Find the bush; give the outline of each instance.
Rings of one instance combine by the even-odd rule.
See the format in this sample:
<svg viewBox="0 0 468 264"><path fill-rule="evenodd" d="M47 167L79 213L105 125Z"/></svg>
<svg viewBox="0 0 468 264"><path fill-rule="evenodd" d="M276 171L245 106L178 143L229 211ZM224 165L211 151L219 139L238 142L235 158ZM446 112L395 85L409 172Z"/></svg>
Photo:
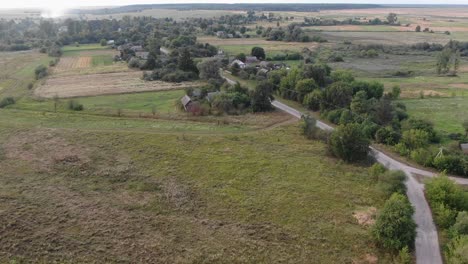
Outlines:
<svg viewBox="0 0 468 264"><path fill-rule="evenodd" d="M383 127L376 131L375 138L378 143L382 143L388 145L393 145L397 144L400 139L400 135L396 132L390 127Z"/></svg>
<svg viewBox="0 0 468 264"><path fill-rule="evenodd" d="M369 172L371 176L375 179L378 179L380 175L386 172L387 170L382 164L378 163L374 163L369 169Z"/></svg>
<svg viewBox="0 0 468 264"><path fill-rule="evenodd" d="M12 97L5 97L7 98L3 98L0 102L0 108L3 108L9 105L15 104L15 99Z"/></svg>
<svg viewBox="0 0 468 264"><path fill-rule="evenodd" d="M70 100L68 103L68 108L69 110L78 111L82 111L84 109L83 105L78 102L74 100Z"/></svg>
<svg viewBox="0 0 468 264"><path fill-rule="evenodd" d="M439 227L444 228L448 228L452 226L455 222L455 218L457 214L457 211L449 208L444 204L442 203L434 203L436 204L431 204L432 210L435 217L435 221Z"/></svg>
<svg viewBox="0 0 468 264"><path fill-rule="evenodd" d="M309 116L302 116L302 125L301 123L302 134L308 139L319 139L321 130L316 126L316 119L313 118Z"/></svg>
<svg viewBox="0 0 468 264"><path fill-rule="evenodd" d="M455 264L463 264L468 263L468 235L464 235L459 237L454 240L449 244L445 255L446 257L446 263Z"/></svg>
<svg viewBox="0 0 468 264"><path fill-rule="evenodd" d="M304 97L303 104L307 106L310 110L314 111L318 111L320 108L320 104L322 100L323 96L322 91L319 89L317 89L308 94Z"/></svg>
<svg viewBox="0 0 468 264"><path fill-rule="evenodd" d="M454 174L466 176L468 175L468 161L462 156L464 155L456 154L450 154L448 155L441 155L435 158L433 162L434 167L441 171L445 171L449 173Z"/></svg>
<svg viewBox="0 0 468 264"><path fill-rule="evenodd" d="M340 125L331 135L328 144L332 154L348 162L360 161L366 159L369 151L370 142L362 131L360 125L353 123L345 125Z"/></svg>
<svg viewBox="0 0 468 264"><path fill-rule="evenodd" d="M429 135L426 131L419 129L411 129L408 131L404 131L402 137L401 142L409 149L413 149L422 148L426 147L429 143Z"/></svg>
<svg viewBox="0 0 468 264"><path fill-rule="evenodd" d="M373 234L379 244L380 244L386 248L393 250L400 250L405 247L413 248L416 235L416 225L412 217L414 212L413 208L406 197L401 194L395 193L385 203L384 207L378 215L373 230Z"/></svg>
<svg viewBox="0 0 468 264"><path fill-rule="evenodd" d="M35 72L35 77L37 80L45 77L48 75L48 71L47 67L43 65L40 65L36 67Z"/></svg>
<svg viewBox="0 0 468 264"><path fill-rule="evenodd" d="M378 176L378 188L383 192L386 197L390 197L393 193L405 194L406 192L406 188L405 184L406 176L404 172L400 171L388 171Z"/></svg>
<svg viewBox="0 0 468 264"><path fill-rule="evenodd" d="M140 66L141 64L139 59L135 57L133 57L129 60L128 65L131 68L140 68Z"/></svg>
<svg viewBox="0 0 468 264"><path fill-rule="evenodd" d="M468 235L468 213L467 211L463 211L458 213L455 223L452 228L454 232L458 235Z"/></svg>
<svg viewBox="0 0 468 264"><path fill-rule="evenodd" d="M418 163L419 164L425 166L431 166L433 162L434 155L433 154L429 149L425 148L421 148L411 151L410 155L411 159Z"/></svg>

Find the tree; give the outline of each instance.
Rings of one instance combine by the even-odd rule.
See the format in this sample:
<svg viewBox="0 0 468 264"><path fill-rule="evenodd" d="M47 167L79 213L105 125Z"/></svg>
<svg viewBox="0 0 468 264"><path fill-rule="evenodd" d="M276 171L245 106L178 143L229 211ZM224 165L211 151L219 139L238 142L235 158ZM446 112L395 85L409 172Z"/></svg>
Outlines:
<svg viewBox="0 0 468 264"><path fill-rule="evenodd" d="M468 235L464 235L454 239L448 246L448 248L446 251L446 257L447 263L454 264L464 264L468 263Z"/></svg>
<svg viewBox="0 0 468 264"><path fill-rule="evenodd" d="M310 93L305 96L303 103L305 105L311 110L313 111L317 111L320 109L320 105L323 99L323 94L321 90L319 89L315 89L317 90L314 90Z"/></svg>
<svg viewBox="0 0 468 264"><path fill-rule="evenodd" d="M306 95L314 90L319 88L316 83L313 79L304 79L299 81L298 81L295 87L296 93L296 100L301 103L303 102L304 98Z"/></svg>
<svg viewBox="0 0 468 264"><path fill-rule="evenodd" d="M260 60L264 60L266 57L266 55L264 49L260 47L253 47L251 51L251 55L256 57L256 58Z"/></svg>
<svg viewBox="0 0 468 264"><path fill-rule="evenodd" d="M387 20L390 25L391 23L391 25L396 23L398 19L397 16L397 14L393 13L389 13L387 17Z"/></svg>
<svg viewBox="0 0 468 264"><path fill-rule="evenodd" d="M462 211L458 213L455 224L454 224L452 229L456 234L457 235L468 235L468 211Z"/></svg>
<svg viewBox="0 0 468 264"><path fill-rule="evenodd" d="M240 53L234 57L236 58L234 59L237 59L245 63L246 59L246 55L244 53Z"/></svg>
<svg viewBox="0 0 468 264"><path fill-rule="evenodd" d="M415 31L417 32L421 32L421 26L419 25L417 25Z"/></svg>
<svg viewBox="0 0 468 264"><path fill-rule="evenodd" d="M402 194L394 193L386 202L382 210L377 217L375 225L373 229L373 235L380 244L386 248L394 250L400 250L405 247L413 248L416 235L416 225L412 217L414 210L406 197Z"/></svg>
<svg viewBox="0 0 468 264"><path fill-rule="evenodd" d="M460 53L458 49L448 46L442 51L438 54L437 59L437 66L436 66L438 75L439 74L445 74L449 73L452 68L452 70L451 75L456 76L460 65Z"/></svg>
<svg viewBox="0 0 468 264"><path fill-rule="evenodd" d="M200 78L205 80L216 79L214 80L221 79L220 72L221 64L220 60L219 60L215 58L209 58L197 64L197 66L199 73Z"/></svg>
<svg viewBox="0 0 468 264"><path fill-rule="evenodd" d="M345 125L340 125L331 135L329 142L329 147L331 151L335 156L340 158L348 162L353 162L362 160L366 159L369 151L369 147L370 143L366 136L363 132L359 124L353 123Z"/></svg>
<svg viewBox="0 0 468 264"><path fill-rule="evenodd" d="M409 149L415 149L422 148L426 147L429 143L429 135L426 131L419 129L411 129L407 131L404 131L402 137L401 142Z"/></svg>
<svg viewBox="0 0 468 264"><path fill-rule="evenodd" d="M303 135L306 136L307 139L316 139L318 134L320 130L316 125L316 119L313 118L307 115L308 116L302 116L302 124L301 126Z"/></svg>
<svg viewBox="0 0 468 264"><path fill-rule="evenodd" d="M324 108L329 109L346 108L350 105L352 98L352 89L349 84L342 82L336 82L329 86L325 89L324 98Z"/></svg>
<svg viewBox="0 0 468 264"><path fill-rule="evenodd" d="M184 48L180 54L178 60L178 68L183 71L189 71L196 72L198 71L195 65L193 60L192 60L190 52L188 48Z"/></svg>
<svg viewBox="0 0 468 264"><path fill-rule="evenodd" d="M273 94L273 85L270 83L266 81L261 81L255 88L251 93L250 98L251 96L251 104L253 112L262 112L271 111L273 108L271 102L274 98L272 94Z"/></svg>
<svg viewBox="0 0 468 264"><path fill-rule="evenodd" d="M354 113L362 115L366 114L369 110L369 103L367 97L367 93L364 91L359 91L353 98L350 105L350 108Z"/></svg>
<svg viewBox="0 0 468 264"><path fill-rule="evenodd" d="M101 47L102 46L106 46L107 44L107 43L106 39L101 39L100 42Z"/></svg>
<svg viewBox="0 0 468 264"><path fill-rule="evenodd" d="M465 131L465 136L468 136L468 119L466 119L463 123L463 127Z"/></svg>

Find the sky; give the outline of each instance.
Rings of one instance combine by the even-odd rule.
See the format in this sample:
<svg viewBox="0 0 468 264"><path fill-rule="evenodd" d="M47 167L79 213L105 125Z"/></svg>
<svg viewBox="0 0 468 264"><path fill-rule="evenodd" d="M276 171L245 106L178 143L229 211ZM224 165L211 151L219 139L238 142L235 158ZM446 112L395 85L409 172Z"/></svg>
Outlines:
<svg viewBox="0 0 468 264"><path fill-rule="evenodd" d="M173 3L252 3L256 2L271 3L289 3L294 2L299 3L363 3L386 4L468 4L468 0L291 0L258 0L254 1L244 0L172 0L164 0L160 1L156 0L79 0L18 0L16 1L0 0L0 8L4 9L11 8L28 8L35 7L52 9L53 8L70 8L82 6L112 6L121 5L144 4Z"/></svg>

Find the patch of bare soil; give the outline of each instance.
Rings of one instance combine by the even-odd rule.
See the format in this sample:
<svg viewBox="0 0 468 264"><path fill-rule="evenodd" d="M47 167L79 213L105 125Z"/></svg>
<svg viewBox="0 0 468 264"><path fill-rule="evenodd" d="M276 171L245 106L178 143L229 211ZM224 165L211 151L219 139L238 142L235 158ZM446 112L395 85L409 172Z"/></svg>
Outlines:
<svg viewBox="0 0 468 264"><path fill-rule="evenodd" d="M201 85L196 82L171 83L160 81L146 81L142 80L142 72L138 71L123 72L96 74L69 76L61 76L51 77L46 80L45 84L36 88L34 92L36 96L48 98L52 98L56 96L60 98L87 96L92 96L110 94L128 93L150 91L158 91L178 89L183 89L189 87L195 87Z"/></svg>
<svg viewBox="0 0 468 264"><path fill-rule="evenodd" d="M454 88L463 89L468 89L468 84L464 83L460 83L456 84L450 84L449 86Z"/></svg>
<svg viewBox="0 0 468 264"><path fill-rule="evenodd" d="M357 220L360 225L366 226L370 226L374 224L375 222L375 218L377 211L375 207L368 207L370 208L365 208L361 210L358 210L353 213L353 217Z"/></svg>
<svg viewBox="0 0 468 264"><path fill-rule="evenodd" d="M82 147L71 144L64 139L58 136L51 130L40 130L42 131L28 132L24 132L16 134L9 138L3 146L3 150L5 153L5 157L15 160L22 160L27 162L39 170L44 171L50 171L55 164L67 164L82 165L90 161L87 154L88 150Z"/></svg>

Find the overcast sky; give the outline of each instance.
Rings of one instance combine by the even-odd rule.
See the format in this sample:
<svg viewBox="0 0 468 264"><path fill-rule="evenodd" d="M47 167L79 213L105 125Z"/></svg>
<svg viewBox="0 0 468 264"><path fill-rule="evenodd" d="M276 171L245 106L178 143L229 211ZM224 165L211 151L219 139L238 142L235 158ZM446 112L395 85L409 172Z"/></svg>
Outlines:
<svg viewBox="0 0 468 264"><path fill-rule="evenodd" d="M67 8L81 6L111 6L120 5L143 4L174 3L251 3L255 2L272 3L289 3L293 2L308 3L364 3L387 4L468 4L468 0L294 0L290 1L286 0L269 0L265 1L261 0L254 1L244 0L204 0L206 1L198 0L175 0L169 1L165 0L161 1L155 0L79 0L18 0L14 1L4 0L0 0L0 8L16 8L33 7L50 8L65 7Z"/></svg>

